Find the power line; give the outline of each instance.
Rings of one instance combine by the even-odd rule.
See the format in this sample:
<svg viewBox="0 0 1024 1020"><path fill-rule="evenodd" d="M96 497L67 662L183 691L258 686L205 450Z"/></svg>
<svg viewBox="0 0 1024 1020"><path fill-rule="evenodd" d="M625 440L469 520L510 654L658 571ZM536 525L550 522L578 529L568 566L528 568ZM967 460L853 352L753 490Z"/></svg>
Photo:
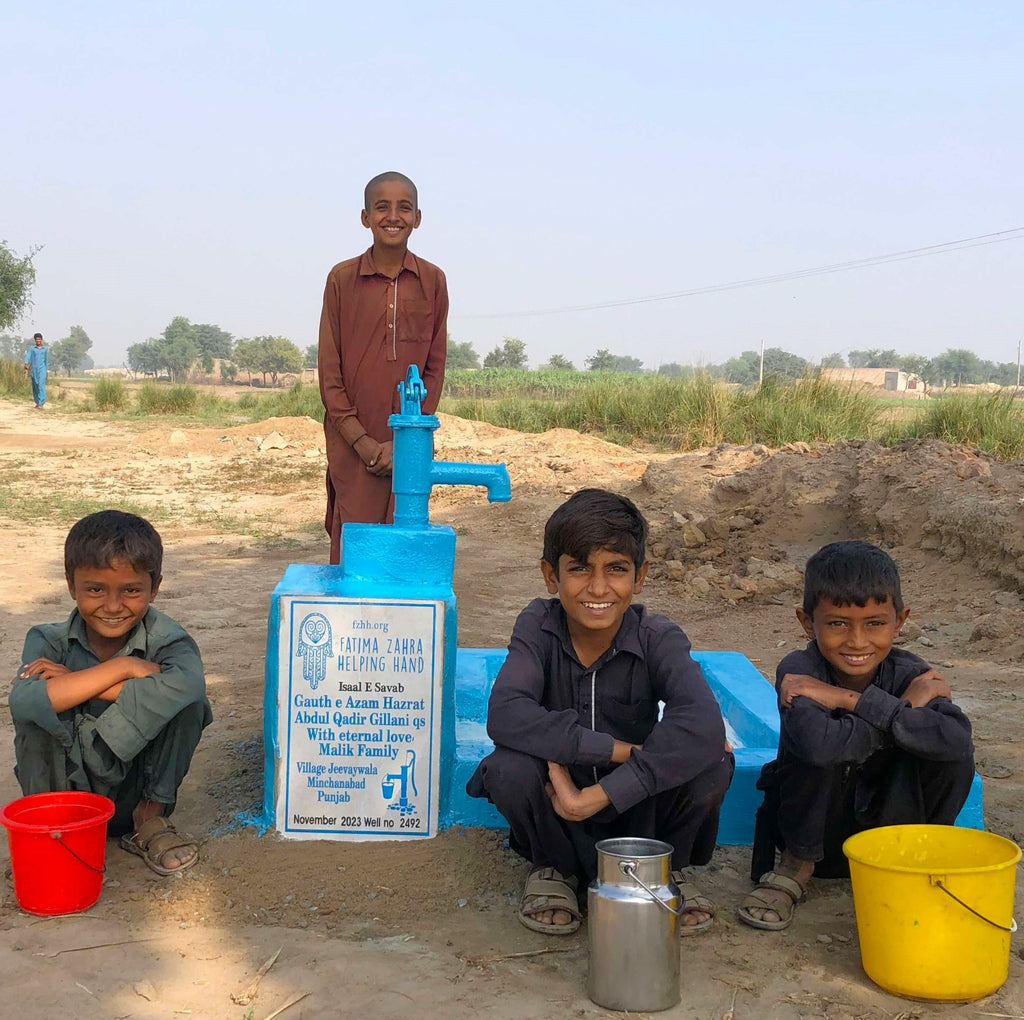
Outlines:
<svg viewBox="0 0 1024 1020"><path fill-rule="evenodd" d="M459 315L458 319L484 319L538 316L620 307L665 301L722 292L730 290L795 280L818 275L824 275L908 260L998 243L1024 239L1024 226L1005 230L927 246L782 273L699 287L663 294L578 305L514 312Z"/></svg>

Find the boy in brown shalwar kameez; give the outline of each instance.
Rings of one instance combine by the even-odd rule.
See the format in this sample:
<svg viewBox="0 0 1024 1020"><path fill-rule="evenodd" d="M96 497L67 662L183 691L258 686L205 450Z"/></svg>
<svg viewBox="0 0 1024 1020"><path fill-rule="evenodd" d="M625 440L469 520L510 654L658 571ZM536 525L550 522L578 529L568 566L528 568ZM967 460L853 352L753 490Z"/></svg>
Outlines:
<svg viewBox="0 0 1024 1020"><path fill-rule="evenodd" d="M387 172L372 179L365 188L362 224L372 231L373 245L362 255L337 264L328 275L320 324L318 365L321 394L326 411L324 423L328 464L325 526L331 540L330 563L340 562L341 528L345 522L389 523L394 513L391 492L392 436L388 424L389 414L400 411L397 385L404 380L409 365L416 363L427 390L422 413L433 414L438 404L444 375L448 303L444 272L408 251L408 237L421 221L415 184L401 173Z"/></svg>

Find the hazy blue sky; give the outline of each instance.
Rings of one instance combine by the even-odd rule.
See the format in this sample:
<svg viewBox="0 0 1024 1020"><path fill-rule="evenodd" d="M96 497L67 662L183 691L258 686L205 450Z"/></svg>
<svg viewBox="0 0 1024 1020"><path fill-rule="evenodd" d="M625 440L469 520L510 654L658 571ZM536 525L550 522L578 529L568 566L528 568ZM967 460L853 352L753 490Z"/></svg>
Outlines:
<svg viewBox="0 0 1024 1020"><path fill-rule="evenodd" d="M522 338L532 365L560 352L578 364L602 346L646 362L716 362L764 342L810 357L871 346L929 355L964 346L993 361L1013 361L1024 330L1024 232L1000 243L864 269L626 307L544 315L519 313L669 293L831 264L1023 226L1024 6L1015 0L989 2L729 3L351 3L4 3L0 54L5 99L0 167L0 234L17 252L39 244L35 306L21 327L57 340L76 322L89 331L97 364L119 363L127 344L158 334L175 314L218 324L237 336L281 333L303 347L315 341L323 283L330 266L370 244L358 218L364 182L385 168L406 171L419 184L423 221L411 247L446 270L451 298L450 333L484 354L507 334Z"/></svg>

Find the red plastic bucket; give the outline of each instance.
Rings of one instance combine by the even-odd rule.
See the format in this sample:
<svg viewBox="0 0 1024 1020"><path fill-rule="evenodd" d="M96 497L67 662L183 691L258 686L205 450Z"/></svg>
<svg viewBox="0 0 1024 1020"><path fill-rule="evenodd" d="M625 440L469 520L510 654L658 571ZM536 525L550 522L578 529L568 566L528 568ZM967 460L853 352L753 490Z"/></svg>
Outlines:
<svg viewBox="0 0 1024 1020"><path fill-rule="evenodd" d="M70 791L29 795L7 804L0 812L0 822L7 828L15 895L22 910L39 915L57 915L82 911L96 903L101 889L104 867L106 827L115 810L114 804L108 797L86 792Z"/></svg>

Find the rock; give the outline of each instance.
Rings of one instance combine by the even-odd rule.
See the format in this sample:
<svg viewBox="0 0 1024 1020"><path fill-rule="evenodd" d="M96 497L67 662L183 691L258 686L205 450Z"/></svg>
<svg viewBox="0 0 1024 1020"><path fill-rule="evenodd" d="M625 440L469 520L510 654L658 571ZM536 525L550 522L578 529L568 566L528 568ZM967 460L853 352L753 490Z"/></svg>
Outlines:
<svg viewBox="0 0 1024 1020"><path fill-rule="evenodd" d="M992 600L995 604L1005 608L1012 608L1020 606L1021 600L1017 594L1012 592L1002 592L997 592L992 596Z"/></svg>
<svg viewBox="0 0 1024 1020"><path fill-rule="evenodd" d="M691 522L687 522L683 527L682 532L682 540L684 545L688 548L696 548L706 544L707 538L704 532L695 524Z"/></svg>
<svg viewBox="0 0 1024 1020"><path fill-rule="evenodd" d="M730 531L728 521L721 518L709 517L697 522L697 526L704 534L709 539L724 539L728 538Z"/></svg>
<svg viewBox="0 0 1024 1020"><path fill-rule="evenodd" d="M754 579L749 577L735 578L735 587L742 591L746 592L750 595L756 595L759 590L758 582Z"/></svg>
<svg viewBox="0 0 1024 1020"><path fill-rule="evenodd" d="M983 758L976 761L976 770L983 778L998 779L1003 779L1014 775L1015 771L1014 769L1000 762L992 761Z"/></svg>
<svg viewBox="0 0 1024 1020"><path fill-rule="evenodd" d="M693 571L693 576L709 580L717 575L717 571L713 565L709 563L703 563Z"/></svg>
<svg viewBox="0 0 1024 1020"><path fill-rule="evenodd" d="M986 462L979 459L972 459L958 465L956 469L957 476L962 479L979 478L986 478L991 476L991 466Z"/></svg>
<svg viewBox="0 0 1024 1020"><path fill-rule="evenodd" d="M692 594L700 596L705 596L709 594L711 587L710 583L706 578L694 575L691 575L688 581L688 587Z"/></svg>
<svg viewBox="0 0 1024 1020"><path fill-rule="evenodd" d="M986 640L1006 640L1015 635L1015 629L1012 623L1001 614L985 614L975 619L969 641L974 642Z"/></svg>
<svg viewBox="0 0 1024 1020"><path fill-rule="evenodd" d="M315 448L308 448L303 451L303 455L305 458L312 459L318 458L320 455L320 451Z"/></svg>
<svg viewBox="0 0 1024 1020"><path fill-rule="evenodd" d="M258 450L261 452L274 449L285 449L288 445L287 441L278 431L273 431L258 444Z"/></svg>
<svg viewBox="0 0 1024 1020"><path fill-rule="evenodd" d="M686 515L676 511L673 511L672 516L673 521L678 525L683 526L689 523L690 518Z"/></svg>
<svg viewBox="0 0 1024 1020"><path fill-rule="evenodd" d="M736 531L741 531L749 528L753 526L754 522L751 518L737 514L728 518L727 522L731 530Z"/></svg>
<svg viewBox="0 0 1024 1020"><path fill-rule="evenodd" d="M925 647L934 647L934 642L929 638L923 635L916 639L919 644Z"/></svg>
<svg viewBox="0 0 1024 1020"><path fill-rule="evenodd" d="M173 430L169 436L169 443L172 445L185 445L188 441L188 436L183 430Z"/></svg>
<svg viewBox="0 0 1024 1020"><path fill-rule="evenodd" d="M829 945L834 941L830 935L823 933L819 933L816 937L817 942L825 945Z"/></svg>
<svg viewBox="0 0 1024 1020"><path fill-rule="evenodd" d="M683 563L676 559L664 561L663 568L664 576L672 580L679 581L683 580L685 576L685 569Z"/></svg>
<svg viewBox="0 0 1024 1020"><path fill-rule="evenodd" d="M702 560L710 560L718 557L724 554L725 550L723 546L711 546L701 550L698 554L698 557Z"/></svg>
<svg viewBox="0 0 1024 1020"><path fill-rule="evenodd" d="M920 625L912 619L908 619L903 625L900 632L904 641L914 641L921 637L922 633L922 629Z"/></svg>
<svg viewBox="0 0 1024 1020"><path fill-rule="evenodd" d="M721 595L724 599L735 602L750 598L755 593L736 588L727 588L722 591Z"/></svg>

